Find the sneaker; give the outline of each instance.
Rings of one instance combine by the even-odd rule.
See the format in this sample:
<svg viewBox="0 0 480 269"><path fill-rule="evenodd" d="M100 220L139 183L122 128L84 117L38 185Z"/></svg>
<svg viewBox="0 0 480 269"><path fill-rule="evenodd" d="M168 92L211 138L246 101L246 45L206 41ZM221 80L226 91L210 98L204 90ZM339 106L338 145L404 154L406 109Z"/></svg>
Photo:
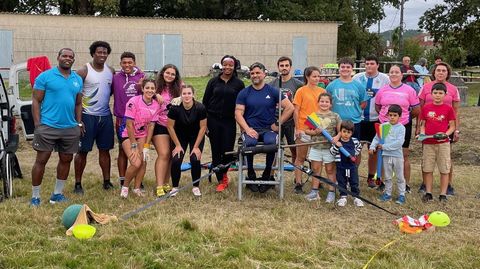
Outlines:
<svg viewBox="0 0 480 269"><path fill-rule="evenodd" d="M333 203L335 199L335 192L333 191L329 191L326 198L325 202L328 203Z"/></svg>
<svg viewBox="0 0 480 269"><path fill-rule="evenodd" d="M296 183L294 189L295 194L302 194L304 193L303 189L303 185L300 183Z"/></svg>
<svg viewBox="0 0 480 269"><path fill-rule="evenodd" d="M425 184L422 183L418 191L420 193L425 193L426 192L426 188Z"/></svg>
<svg viewBox="0 0 480 269"><path fill-rule="evenodd" d="M273 188L273 185L265 184L260 184L258 188L260 193L264 193L268 191L272 186ZM269 175L265 176L262 176L262 181L271 181L272 179L273 178ZM274 178L273 179L274 181Z"/></svg>
<svg viewBox="0 0 480 269"><path fill-rule="evenodd" d="M405 204L406 200L404 195L400 195L395 202L397 204L401 205Z"/></svg>
<svg viewBox="0 0 480 269"><path fill-rule="evenodd" d="M167 193L171 191L172 189L172 188L169 184L165 184L164 186L163 184L163 189L165 193Z"/></svg>
<svg viewBox="0 0 480 269"><path fill-rule="evenodd" d="M77 185L77 183L74 187L74 194L81 195L85 194L84 193L84 191L81 185Z"/></svg>
<svg viewBox="0 0 480 269"><path fill-rule="evenodd" d="M257 192L259 191L259 187L258 184L247 184L246 186L249 190L253 192ZM254 174L250 174L252 175L248 175L247 180L255 181L256 179L256 175Z"/></svg>
<svg viewBox="0 0 480 269"><path fill-rule="evenodd" d="M380 180L380 184L377 188L377 190L383 192L385 188L385 184L381 181Z"/></svg>
<svg viewBox="0 0 480 269"><path fill-rule="evenodd" d="M433 197L431 193L425 193L423 197L422 196L422 201L425 203L432 201L433 201Z"/></svg>
<svg viewBox="0 0 480 269"><path fill-rule="evenodd" d="M376 186L375 182L373 178L368 178L367 181L368 187L371 188L375 188Z"/></svg>
<svg viewBox="0 0 480 269"><path fill-rule="evenodd" d="M392 196L386 193L383 193L379 198L380 201L386 202L391 200L392 198Z"/></svg>
<svg viewBox="0 0 480 269"><path fill-rule="evenodd" d="M196 197L200 197L202 195L200 190L199 187L193 187L192 190L193 195Z"/></svg>
<svg viewBox="0 0 480 269"><path fill-rule="evenodd" d="M103 185L103 189L105 190L109 190L114 188L114 187L110 180L104 180Z"/></svg>
<svg viewBox="0 0 480 269"><path fill-rule="evenodd" d="M342 196L337 202L337 205L341 207L342 207L346 206L347 202L347 198L346 196Z"/></svg>
<svg viewBox="0 0 480 269"><path fill-rule="evenodd" d="M144 197L145 195L140 188L136 189L133 189L133 193L137 195L139 197Z"/></svg>
<svg viewBox="0 0 480 269"><path fill-rule="evenodd" d="M157 186L156 191L156 193L157 197L161 197L165 195L166 193L163 187L164 186Z"/></svg>
<svg viewBox="0 0 480 269"><path fill-rule="evenodd" d="M53 194L53 192L50 198L50 201L48 201L52 204L66 202L69 200L61 193L59 194Z"/></svg>
<svg viewBox="0 0 480 269"><path fill-rule="evenodd" d="M405 192L407 193L411 193L411 189L409 185L406 185L405 188Z"/></svg>
<svg viewBox="0 0 480 269"><path fill-rule="evenodd" d="M170 197L174 197L178 194L178 190L180 189L173 187L169 193L170 195Z"/></svg>
<svg viewBox="0 0 480 269"><path fill-rule="evenodd" d="M129 189L130 188L122 186L120 195L122 198L126 198L128 197Z"/></svg>
<svg viewBox="0 0 480 269"><path fill-rule="evenodd" d="M454 188L449 184L448 183L447 191L446 195L449 196L454 196L455 194Z"/></svg>
<svg viewBox="0 0 480 269"><path fill-rule="evenodd" d="M447 202L448 200L447 196L445 195L439 195L439 201L442 202Z"/></svg>
<svg viewBox="0 0 480 269"><path fill-rule="evenodd" d="M228 187L229 179L227 175L228 174L224 174L221 182L217 185L216 190L218 192L222 192Z"/></svg>
<svg viewBox="0 0 480 269"><path fill-rule="evenodd" d="M41 202L39 197L32 197L30 202L30 206L33 207L39 207Z"/></svg>
<svg viewBox="0 0 480 269"><path fill-rule="evenodd" d="M361 199L357 198L354 198L354 205L358 207L364 207L364 203Z"/></svg>
<svg viewBox="0 0 480 269"><path fill-rule="evenodd" d="M320 199L320 197L318 191L319 190L311 190L310 193L305 196L305 199L309 201L314 201Z"/></svg>

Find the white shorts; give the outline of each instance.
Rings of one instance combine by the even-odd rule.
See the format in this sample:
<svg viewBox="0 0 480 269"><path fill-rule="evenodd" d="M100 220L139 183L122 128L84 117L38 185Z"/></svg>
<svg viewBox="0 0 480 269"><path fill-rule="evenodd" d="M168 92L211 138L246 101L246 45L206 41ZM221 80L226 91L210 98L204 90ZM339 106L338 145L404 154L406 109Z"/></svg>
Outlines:
<svg viewBox="0 0 480 269"><path fill-rule="evenodd" d="M308 157L311 161L317 161L322 162L326 164L331 163L335 161L335 156L330 153L329 149L317 149L312 147L310 150Z"/></svg>

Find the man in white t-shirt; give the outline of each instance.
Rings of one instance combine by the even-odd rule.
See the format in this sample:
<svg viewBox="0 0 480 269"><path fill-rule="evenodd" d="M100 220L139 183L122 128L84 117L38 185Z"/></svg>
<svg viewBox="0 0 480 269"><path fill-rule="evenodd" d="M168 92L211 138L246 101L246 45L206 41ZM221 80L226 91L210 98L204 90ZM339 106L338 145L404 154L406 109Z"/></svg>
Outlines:
<svg viewBox="0 0 480 269"><path fill-rule="evenodd" d="M358 73L352 78L360 83L365 87L368 99L367 104L363 112L363 119L361 122L361 126L360 141L363 143L371 143L371 142L375 136L375 123L378 123L378 114L375 108L375 97L380 88L389 83L389 79L387 75L378 71L379 66L378 59L375 55L370 55L365 58L365 72ZM368 176L367 180L369 188L373 188L378 185L382 190L383 184L380 180L374 181L374 176L376 171L377 159L376 153L372 155L369 154L368 161Z"/></svg>

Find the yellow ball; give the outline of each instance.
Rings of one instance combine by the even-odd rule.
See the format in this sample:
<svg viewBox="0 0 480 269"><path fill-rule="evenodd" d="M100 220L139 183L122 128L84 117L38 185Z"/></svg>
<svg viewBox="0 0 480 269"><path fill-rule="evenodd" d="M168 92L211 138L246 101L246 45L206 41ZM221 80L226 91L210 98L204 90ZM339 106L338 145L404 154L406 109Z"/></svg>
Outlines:
<svg viewBox="0 0 480 269"><path fill-rule="evenodd" d="M445 213L440 211L435 211L430 214L428 220L433 226L440 227L444 227L449 225L450 224L450 220L449 216Z"/></svg>
<svg viewBox="0 0 480 269"><path fill-rule="evenodd" d="M75 238L83 240L84 239L89 239L93 237L96 232L96 228L90 225L86 224L79 224L74 227L72 231Z"/></svg>

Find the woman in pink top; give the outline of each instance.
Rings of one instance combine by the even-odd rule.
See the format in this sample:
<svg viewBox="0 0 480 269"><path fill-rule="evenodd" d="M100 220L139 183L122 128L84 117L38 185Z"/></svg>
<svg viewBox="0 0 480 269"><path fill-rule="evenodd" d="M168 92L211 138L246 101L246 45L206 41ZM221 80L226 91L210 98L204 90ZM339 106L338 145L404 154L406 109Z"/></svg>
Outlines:
<svg viewBox="0 0 480 269"><path fill-rule="evenodd" d="M300 144L303 142L308 142L309 136L304 133L309 128L305 125L305 121L310 114L318 111L318 98L321 93L326 93L325 89L317 86L320 79L320 71L317 67L311 66L305 69L304 76L305 86L300 87L296 92L293 103L295 108L294 112L295 132L296 143ZM297 152L296 157L295 164L300 166L304 164L308 150L308 146L298 146L296 149ZM302 184L302 172L299 170L295 170L295 193L299 194L303 193Z"/></svg>
<svg viewBox="0 0 480 269"><path fill-rule="evenodd" d="M121 191L120 197L127 198L129 190L129 185L132 179L135 178L135 184L133 192L139 196L144 196L144 193L139 189L146 170L146 162L148 159L148 154L155 124L158 118L158 112L160 107L157 101L153 99L156 89L154 80L145 79L142 83L142 89L143 95L133 97L127 102L124 116L126 124L120 127L122 139L122 147L131 164L127 169L124 182Z"/></svg>
<svg viewBox="0 0 480 269"><path fill-rule="evenodd" d="M451 137L450 136L452 142L457 142L459 139L460 130L459 132L460 120L459 114L460 98L458 88L452 84L448 82L452 72L450 67L447 63L441 62L436 64L432 71L433 81L424 85L419 95L420 102L421 108L426 104L432 103L433 101L431 93L432 86L436 83L442 83L446 85L447 89L447 93L442 103L452 106L456 116L455 125L456 129ZM452 163L449 176L449 182L447 190L447 195L454 195L454 188L452 187L453 173L453 163ZM419 134L420 129L418 120L417 122L416 134ZM419 190L423 192L425 187L423 183Z"/></svg>
<svg viewBox="0 0 480 269"><path fill-rule="evenodd" d="M155 171L157 187L156 190L157 197L163 196L171 190L171 187L167 184L170 177L170 164L171 158L170 137L167 128L168 117L167 116L170 103L172 99L180 96L180 91L182 84L180 75L177 67L172 64L167 64L159 72L156 80L157 84L157 91L156 98L160 105L160 109L157 122L155 125L153 136L153 143L158 154L155 164Z"/></svg>
<svg viewBox="0 0 480 269"><path fill-rule="evenodd" d="M387 115L389 106L393 104L399 105L402 109L402 115L399 122L404 125L406 129L405 136L405 140L402 146L403 150L404 164L404 175L406 183L406 191L410 193L410 188L409 184L410 176L409 147L412 131L412 119L418 116L420 111L419 100L414 89L408 85L402 83L402 72L399 66L394 65L390 68L389 75L390 83L379 90L375 98L376 109L379 114L379 119L381 123L388 122L388 118ZM384 186L382 182L381 186Z"/></svg>

